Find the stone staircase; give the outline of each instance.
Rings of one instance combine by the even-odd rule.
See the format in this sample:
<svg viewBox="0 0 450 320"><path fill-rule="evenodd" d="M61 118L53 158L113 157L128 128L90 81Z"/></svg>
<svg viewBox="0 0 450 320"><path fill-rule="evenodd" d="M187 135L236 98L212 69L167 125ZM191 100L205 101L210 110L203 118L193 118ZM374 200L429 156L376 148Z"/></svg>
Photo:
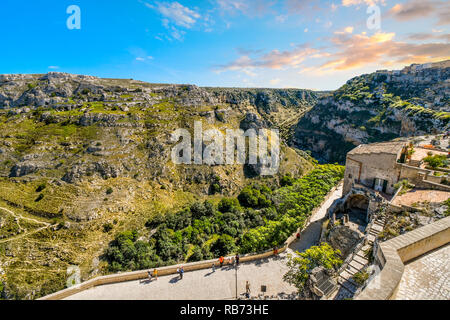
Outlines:
<svg viewBox="0 0 450 320"><path fill-rule="evenodd" d="M340 288L333 299L338 300L348 299L352 298L358 289L359 285L353 280L353 276L364 269L370 264L365 252L373 246L378 235L384 228L386 222L386 218L380 215L369 225L366 231L366 238L367 240L358 245L351 259L346 266L340 273L338 277L338 283Z"/></svg>

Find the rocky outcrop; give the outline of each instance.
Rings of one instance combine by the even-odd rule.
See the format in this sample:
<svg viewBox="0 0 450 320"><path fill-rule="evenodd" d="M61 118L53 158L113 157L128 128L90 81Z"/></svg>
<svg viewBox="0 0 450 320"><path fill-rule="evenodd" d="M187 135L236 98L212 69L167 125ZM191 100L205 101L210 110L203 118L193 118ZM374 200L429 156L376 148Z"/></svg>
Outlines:
<svg viewBox="0 0 450 320"><path fill-rule="evenodd" d="M33 161L24 161L26 162L19 163L13 166L10 173L10 177L22 177L36 172L45 166L42 163Z"/></svg>
<svg viewBox="0 0 450 320"><path fill-rule="evenodd" d="M269 127L268 126L268 125L261 117L254 113L250 112L246 114L244 119L242 120L240 124L240 128L245 131L246 131L250 129L254 129L257 131L260 129Z"/></svg>
<svg viewBox="0 0 450 320"><path fill-rule="evenodd" d="M447 84L450 73L450 60L445 63L426 65L414 65L399 71L381 71L351 79L340 89L321 98L315 107L306 114L295 126L295 132L291 140L292 145L305 150L310 150L316 158L325 162L344 162L346 153L359 144L363 144L390 140L402 136L415 136L444 131L448 129L450 116L449 103L450 92Z"/></svg>
<svg viewBox="0 0 450 320"><path fill-rule="evenodd" d="M341 225L337 225L332 228L329 233L327 238L327 242L336 250L340 250L341 256L345 259L353 250L362 238L363 236L362 234L345 226Z"/></svg>
<svg viewBox="0 0 450 320"><path fill-rule="evenodd" d="M65 174L62 178L63 181L70 183L74 183L82 181L83 178L96 174L100 176L101 178L106 180L110 178L115 178L119 177L123 170L122 166L114 165L106 161L98 161L100 162L86 163L79 163L73 166L71 170Z"/></svg>

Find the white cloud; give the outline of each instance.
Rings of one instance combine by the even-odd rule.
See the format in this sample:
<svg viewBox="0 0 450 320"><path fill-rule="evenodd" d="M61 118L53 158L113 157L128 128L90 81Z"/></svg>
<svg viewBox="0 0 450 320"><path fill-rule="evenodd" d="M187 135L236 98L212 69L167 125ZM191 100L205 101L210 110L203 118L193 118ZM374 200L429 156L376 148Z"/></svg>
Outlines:
<svg viewBox="0 0 450 320"><path fill-rule="evenodd" d="M135 58L137 59L135 60L143 62L145 61L152 60L155 58L151 56L147 56L143 57L140 56Z"/></svg>
<svg viewBox="0 0 450 320"><path fill-rule="evenodd" d="M275 18L277 22L282 23L283 23L287 20L288 16L286 15L278 15L280 16L276 16L276 18Z"/></svg>
<svg viewBox="0 0 450 320"><path fill-rule="evenodd" d="M201 17L199 13L177 2L165 2L161 3L157 1L154 6L148 3L144 3L149 8L157 10L161 15L165 17L163 20L163 25L168 26L169 22L171 22L181 27L187 28L191 28Z"/></svg>
<svg viewBox="0 0 450 320"><path fill-rule="evenodd" d="M351 6L365 4L369 6L372 5L379 3L384 5L385 4L385 0L342 0L342 5L345 6Z"/></svg>
<svg viewBox="0 0 450 320"><path fill-rule="evenodd" d="M277 2L273 0L217 0L217 3L222 14L232 14L241 13L248 16L261 16L266 14L270 12L270 8Z"/></svg>

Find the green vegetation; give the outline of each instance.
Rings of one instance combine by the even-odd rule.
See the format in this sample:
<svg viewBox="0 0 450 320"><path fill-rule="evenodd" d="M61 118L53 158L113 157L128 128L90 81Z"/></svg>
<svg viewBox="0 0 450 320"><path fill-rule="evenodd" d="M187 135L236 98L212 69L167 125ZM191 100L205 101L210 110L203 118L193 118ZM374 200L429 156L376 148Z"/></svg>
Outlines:
<svg viewBox="0 0 450 320"><path fill-rule="evenodd" d="M447 206L446 212L444 213L445 217L446 217L450 216L450 198L448 199L443 203Z"/></svg>
<svg viewBox="0 0 450 320"><path fill-rule="evenodd" d="M271 201L269 200L271 196L272 190L265 185L264 184L260 185L256 184L254 185L245 187L241 192L238 197L239 202L243 207L256 209L259 208L265 208L271 206Z"/></svg>
<svg viewBox="0 0 450 320"><path fill-rule="evenodd" d="M445 155L428 155L427 157L422 160L427 163L431 168L436 169L441 167L445 167L448 165L447 156Z"/></svg>
<svg viewBox="0 0 450 320"><path fill-rule="evenodd" d="M288 175L283 176L280 181L280 185L283 187L286 186L292 186L294 184L295 180L292 176L291 174L286 174Z"/></svg>
<svg viewBox="0 0 450 320"><path fill-rule="evenodd" d="M283 244L292 233L304 224L314 208L322 202L325 196L343 177L343 167L336 165L320 165L307 175L299 179L294 179L293 185L272 190L264 184L254 184L243 189L237 198L222 198L216 207L211 201L197 202L177 212L161 213L148 220L145 225L148 230L152 230L150 237L133 231L121 232L110 245L105 254L111 272L142 269L159 266L170 265L182 262L209 259L237 252L243 253L260 252Z"/></svg>
<svg viewBox="0 0 450 320"><path fill-rule="evenodd" d="M406 194L408 192L415 186L411 185L407 179L404 179L395 184L394 187L397 191L399 188L403 188L402 189L399 194L400 195Z"/></svg>
<svg viewBox="0 0 450 320"><path fill-rule="evenodd" d="M289 271L284 275L283 279L297 288L299 292L303 291L313 269L317 267L323 267L328 270L334 270L342 264L342 260L339 259L340 251L338 250L334 250L328 243L323 243L319 246L314 246L301 253L296 253L300 256L290 256L288 263Z"/></svg>
<svg viewBox="0 0 450 320"><path fill-rule="evenodd" d="M362 270L353 275L353 279L357 285L358 284L360 286L364 285L364 283L368 280L369 276L369 274L366 270Z"/></svg>

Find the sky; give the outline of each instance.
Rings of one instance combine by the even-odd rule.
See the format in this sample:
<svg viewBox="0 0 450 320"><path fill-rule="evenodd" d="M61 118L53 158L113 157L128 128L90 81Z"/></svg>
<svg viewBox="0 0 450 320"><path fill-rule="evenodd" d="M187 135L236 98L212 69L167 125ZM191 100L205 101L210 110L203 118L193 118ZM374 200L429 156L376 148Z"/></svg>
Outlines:
<svg viewBox="0 0 450 320"><path fill-rule="evenodd" d="M0 51L0 74L64 72L110 78L135 79L155 83L194 84L200 86L286 88L301 88L319 90L335 90L352 77L382 69L400 69L406 65L450 59L450 0L337 0L331 1L309 0L201 0L197 1L143 0L42 0L38 1L0 0L0 27L2 31L2 47Z"/></svg>

